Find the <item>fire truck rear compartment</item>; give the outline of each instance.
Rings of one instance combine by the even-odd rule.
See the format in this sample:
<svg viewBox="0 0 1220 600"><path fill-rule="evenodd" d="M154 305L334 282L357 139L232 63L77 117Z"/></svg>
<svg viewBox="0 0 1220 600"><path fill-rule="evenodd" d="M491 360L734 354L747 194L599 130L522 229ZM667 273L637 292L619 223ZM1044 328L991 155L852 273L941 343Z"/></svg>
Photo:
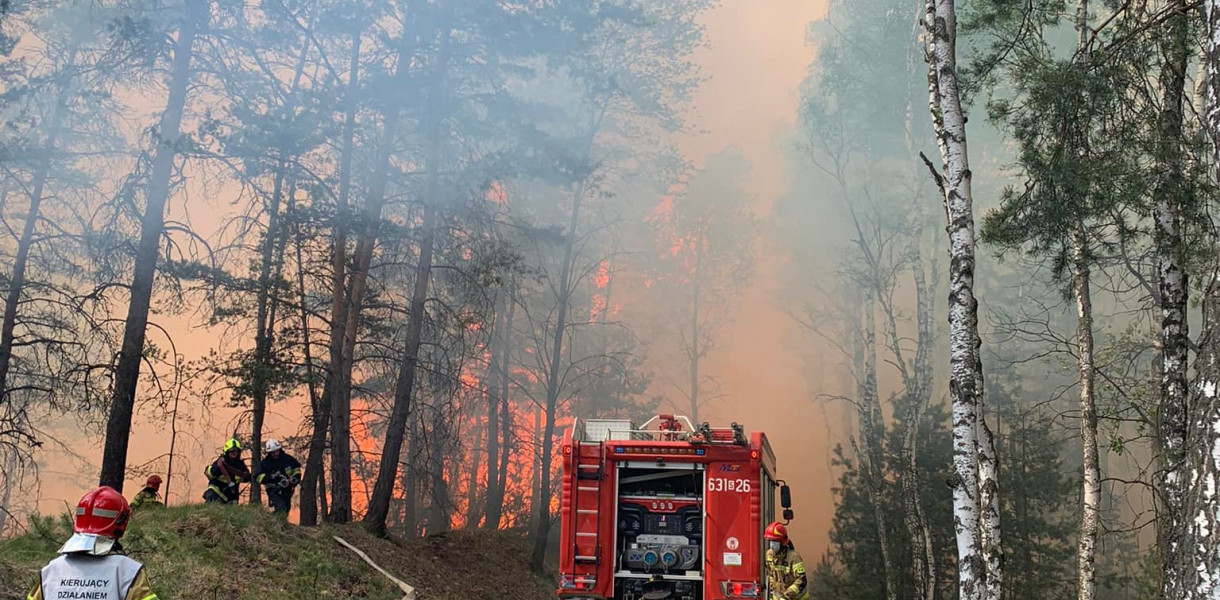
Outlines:
<svg viewBox="0 0 1220 600"><path fill-rule="evenodd" d="M691 464L656 465L636 463L620 464L618 472L618 503L617 507L615 598L619 600L703 600L703 582L704 472L701 465Z"/></svg>

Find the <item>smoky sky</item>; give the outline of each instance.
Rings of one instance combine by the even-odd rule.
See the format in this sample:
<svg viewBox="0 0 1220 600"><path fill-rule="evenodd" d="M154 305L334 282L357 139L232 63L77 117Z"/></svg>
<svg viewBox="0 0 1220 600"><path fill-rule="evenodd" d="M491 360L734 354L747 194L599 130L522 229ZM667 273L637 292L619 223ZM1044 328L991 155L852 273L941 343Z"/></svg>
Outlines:
<svg viewBox="0 0 1220 600"><path fill-rule="evenodd" d="M810 557L823 553L833 512L829 450L845 437L843 417L813 398L836 384L835 364L809 360L794 349L802 344L777 299L785 252L764 230L757 242L757 263L747 285L742 288L732 318L704 369L717 378L720 396L705 408L704 419L720 425L736 420L752 431L767 431L778 456L780 476L793 486L797 513L792 529L796 544ZM792 158L800 89L817 49L805 41L807 26L825 14L826 0L723 0L722 4L702 17L708 44L694 55L707 79L696 94L687 116L694 129L675 140L687 159L698 168L714 155L732 147L747 160L751 168L746 180L756 217L765 222L775 201L791 191L794 170L802 167ZM232 430L236 410L217 402L208 417L198 410L184 410L179 452L188 455L187 463L175 465L171 491L173 503L197 502L203 487L201 468ZM70 452L42 456L40 509L52 513L73 502L94 482L101 442L57 428L56 434L68 443ZM170 429L157 410L144 410L136 415L128 465L141 465L167 453ZM187 360L197 359L220 344L220 331L201 327L193 318L160 319L173 338L177 350ZM206 229L207 221L226 209L213 195L190 193L171 201L171 212L190 212L193 223ZM269 405L265 437L295 434L303 405L285 402ZM162 343L159 333L150 330L150 341Z"/></svg>

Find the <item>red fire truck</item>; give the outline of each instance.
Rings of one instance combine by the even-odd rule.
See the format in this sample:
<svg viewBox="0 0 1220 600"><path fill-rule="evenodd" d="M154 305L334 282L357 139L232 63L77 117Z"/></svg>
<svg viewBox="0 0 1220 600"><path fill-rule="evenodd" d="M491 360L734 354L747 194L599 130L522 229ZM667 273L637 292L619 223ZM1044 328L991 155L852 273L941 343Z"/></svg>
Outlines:
<svg viewBox="0 0 1220 600"><path fill-rule="evenodd" d="M696 428L686 417L661 415L638 427L623 420L577 420L565 434L562 446L563 469L560 511L559 594L560 599L668 600L721 600L743 598L767 598L763 531L774 518L776 489L780 492L784 521L792 520L789 488L776 477L776 460L765 435L758 431L748 437L737 422L726 428L711 428L706 422Z"/></svg>

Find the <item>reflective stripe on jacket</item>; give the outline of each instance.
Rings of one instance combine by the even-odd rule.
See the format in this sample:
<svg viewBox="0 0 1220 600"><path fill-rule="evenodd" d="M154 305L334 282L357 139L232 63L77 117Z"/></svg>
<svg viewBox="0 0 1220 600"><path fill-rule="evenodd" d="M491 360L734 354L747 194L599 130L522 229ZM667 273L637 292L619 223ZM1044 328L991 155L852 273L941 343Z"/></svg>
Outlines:
<svg viewBox="0 0 1220 600"><path fill-rule="evenodd" d="M262 483L274 483L279 476L295 485L300 481L302 470L299 461L282 450L278 458L264 457L259 465L259 473L256 480ZM270 477L270 482L265 480Z"/></svg>
<svg viewBox="0 0 1220 600"><path fill-rule="evenodd" d="M808 600L808 589L806 571L800 554L791 546L773 554L769 550L766 558L769 591L773 597L779 597L788 600Z"/></svg>
<svg viewBox="0 0 1220 600"><path fill-rule="evenodd" d="M128 557L118 554L95 556L84 554L65 554L55 559L42 569L39 579L27 596L27 600L53 600L59 598L68 598L108 600L114 599L131 600L157 600L157 595L152 590L142 564Z"/></svg>
<svg viewBox="0 0 1220 600"><path fill-rule="evenodd" d="M210 484L223 486L232 483L248 482L252 479L250 471L243 460L229 461L226 456L222 456L205 468L205 475Z"/></svg>
<svg viewBox="0 0 1220 600"><path fill-rule="evenodd" d="M134 510L147 506L161 506L163 505L158 498L157 494L149 488L145 488L137 494L130 503L130 508Z"/></svg>

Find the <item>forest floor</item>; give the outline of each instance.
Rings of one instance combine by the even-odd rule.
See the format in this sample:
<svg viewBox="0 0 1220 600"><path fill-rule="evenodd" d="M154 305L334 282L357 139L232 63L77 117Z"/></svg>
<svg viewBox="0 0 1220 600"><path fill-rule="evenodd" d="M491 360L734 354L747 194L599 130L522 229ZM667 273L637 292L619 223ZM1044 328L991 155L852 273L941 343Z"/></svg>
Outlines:
<svg viewBox="0 0 1220 600"><path fill-rule="evenodd" d="M138 512L123 540L128 555L145 564L153 586L161 600L191 599L208 600L275 600L332 598L338 600L399 600L403 594L387 578L333 539L337 535L361 550L393 576L416 588L418 600L552 600L555 596L552 581L533 574L529 568L529 545L518 531L453 531L415 540L380 539L367 534L357 525L304 528L287 524L267 513L250 506L193 505ZM23 599L39 569L55 556L56 550L70 534L70 521L65 517L35 519L21 536L0 543L0 600Z"/></svg>

